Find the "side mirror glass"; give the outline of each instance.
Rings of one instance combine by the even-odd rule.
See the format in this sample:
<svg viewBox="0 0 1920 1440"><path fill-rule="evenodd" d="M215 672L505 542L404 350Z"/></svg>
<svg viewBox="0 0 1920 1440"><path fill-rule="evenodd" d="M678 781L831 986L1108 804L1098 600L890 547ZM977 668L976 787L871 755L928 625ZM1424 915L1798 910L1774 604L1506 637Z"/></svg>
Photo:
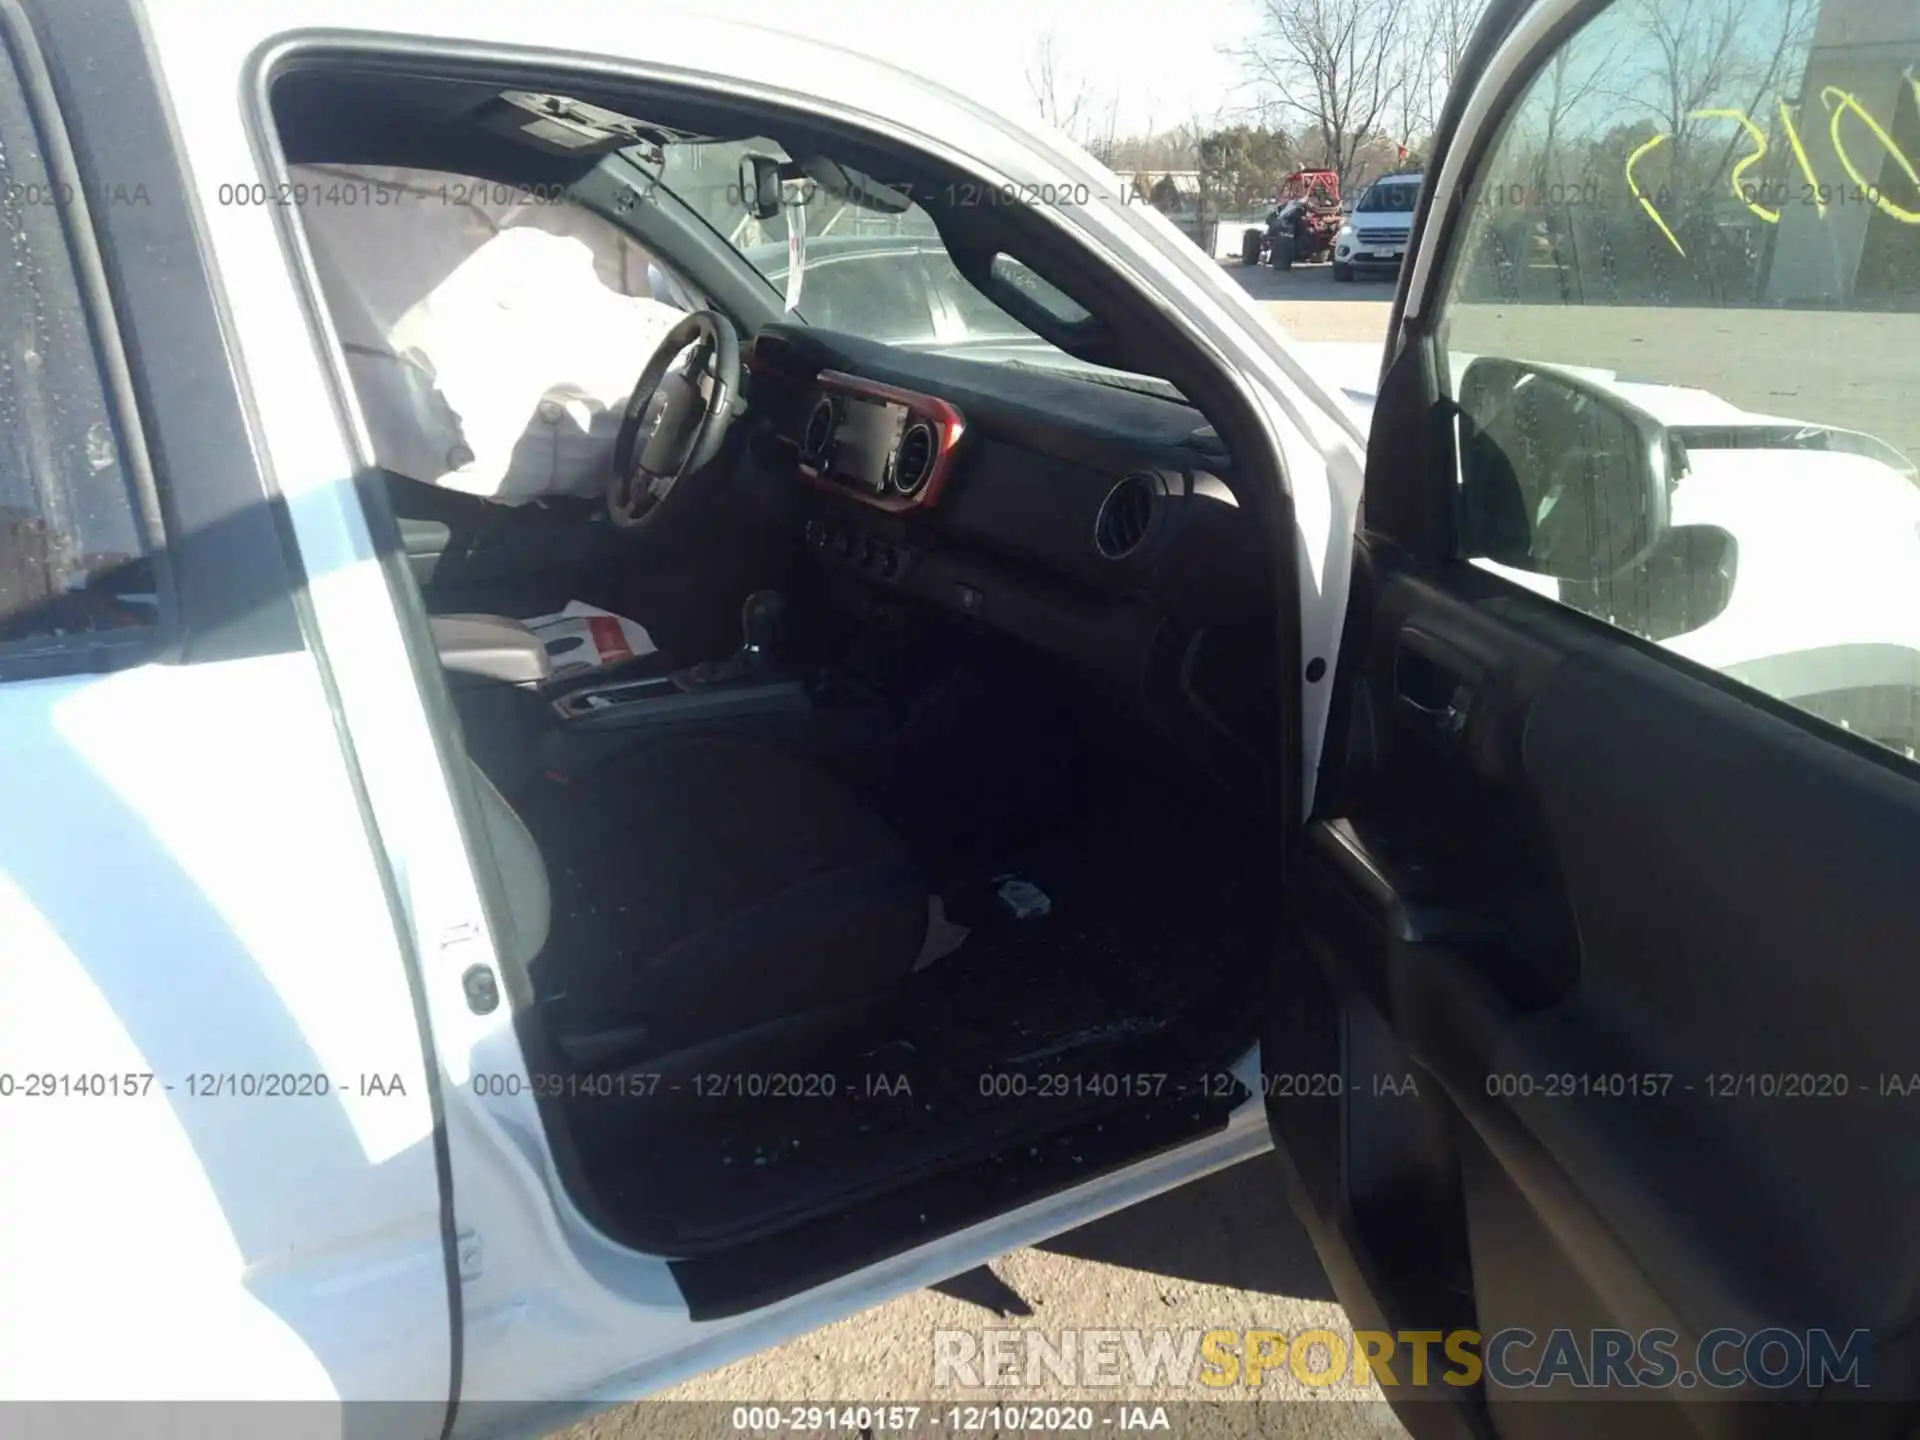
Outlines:
<svg viewBox="0 0 1920 1440"><path fill-rule="evenodd" d="M1673 450L1659 422L1598 382L1552 367L1483 356L1468 364L1458 392L1463 537L1469 555L1565 581L1591 585L1616 577L1648 558L1666 533Z"/></svg>
<svg viewBox="0 0 1920 1440"><path fill-rule="evenodd" d="M782 201L781 188L781 161L769 156L749 152L740 158L738 193L747 213L756 220L769 220L780 213Z"/></svg>

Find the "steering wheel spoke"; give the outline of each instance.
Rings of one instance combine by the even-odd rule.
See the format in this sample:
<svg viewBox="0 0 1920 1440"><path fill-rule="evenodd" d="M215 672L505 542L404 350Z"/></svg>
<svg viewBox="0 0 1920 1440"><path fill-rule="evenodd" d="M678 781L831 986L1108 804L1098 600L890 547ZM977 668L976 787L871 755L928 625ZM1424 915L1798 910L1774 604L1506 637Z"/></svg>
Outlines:
<svg viewBox="0 0 1920 1440"><path fill-rule="evenodd" d="M606 504L610 518L623 529L637 530L654 523L673 495L688 489L678 482L712 461L734 416L732 406L715 404L716 395L731 395L738 390L740 361L737 338L728 319L714 311L697 311L686 316L660 340L629 397L615 446L613 472L608 478ZM674 502L672 508L678 512L686 502Z"/></svg>

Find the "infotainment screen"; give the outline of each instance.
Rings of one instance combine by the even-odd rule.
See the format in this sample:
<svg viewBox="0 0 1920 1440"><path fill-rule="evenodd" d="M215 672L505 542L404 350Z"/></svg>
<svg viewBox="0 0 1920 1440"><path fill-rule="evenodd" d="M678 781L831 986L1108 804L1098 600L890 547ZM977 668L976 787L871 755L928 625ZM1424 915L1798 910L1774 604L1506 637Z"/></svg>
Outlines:
<svg viewBox="0 0 1920 1440"><path fill-rule="evenodd" d="M832 469L840 477L876 494L884 491L888 482L888 464L906 423L909 411L905 405L850 396L845 401L835 438Z"/></svg>

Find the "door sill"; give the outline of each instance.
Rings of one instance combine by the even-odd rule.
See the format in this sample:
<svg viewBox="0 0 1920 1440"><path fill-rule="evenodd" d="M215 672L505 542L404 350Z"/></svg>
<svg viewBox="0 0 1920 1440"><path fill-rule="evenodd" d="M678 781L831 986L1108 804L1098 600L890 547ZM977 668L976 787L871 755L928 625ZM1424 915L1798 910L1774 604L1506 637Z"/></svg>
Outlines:
<svg viewBox="0 0 1920 1440"><path fill-rule="evenodd" d="M953 1234L1147 1161L1221 1139L1235 1126L1238 1112L1254 1104L1253 1093L1237 1081L1227 1093L1170 1097L1095 1111L1068 1125L937 1171L851 1206L698 1258L672 1262L670 1267L696 1321L722 1319L767 1306Z"/></svg>

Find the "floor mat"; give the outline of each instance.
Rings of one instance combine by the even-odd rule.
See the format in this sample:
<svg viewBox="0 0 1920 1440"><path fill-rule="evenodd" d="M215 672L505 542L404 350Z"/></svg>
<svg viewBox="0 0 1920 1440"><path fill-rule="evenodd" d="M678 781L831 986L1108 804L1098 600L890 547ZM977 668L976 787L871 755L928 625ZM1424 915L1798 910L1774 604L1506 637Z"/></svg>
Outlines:
<svg viewBox="0 0 1920 1440"><path fill-rule="evenodd" d="M1139 796L1081 816L1087 832L1030 842L986 872L950 878L941 897L950 919L969 928L959 947L910 977L897 1005L865 1045L833 1062L772 1074L697 1077L650 1101L627 1146L593 1145L593 1188L609 1208L671 1229L690 1247L740 1237L760 1222L844 1196L865 1176L875 1188L970 1157L982 1148L1038 1136L1083 1112L1154 1096L1170 1100L1201 1066L1216 1060L1224 1014L1240 1013L1239 994L1265 971L1260 938L1271 933L1271 901L1256 854L1236 831L1161 796ZM997 900L995 876L1017 874L1052 902L1045 916L1021 921Z"/></svg>

